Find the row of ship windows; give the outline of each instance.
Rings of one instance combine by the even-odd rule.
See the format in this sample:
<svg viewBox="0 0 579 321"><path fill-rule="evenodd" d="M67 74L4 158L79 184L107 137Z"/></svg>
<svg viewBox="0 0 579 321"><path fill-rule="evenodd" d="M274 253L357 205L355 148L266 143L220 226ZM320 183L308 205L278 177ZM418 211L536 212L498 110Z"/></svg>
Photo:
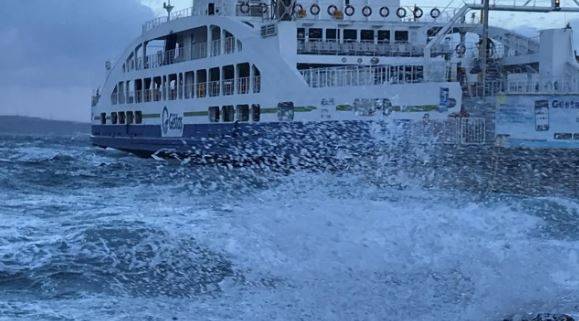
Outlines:
<svg viewBox="0 0 579 321"><path fill-rule="evenodd" d="M143 120L143 116L142 111L122 111L120 112L112 112L109 119L107 117L107 113L101 113L100 118L102 125L106 125L110 119L111 125L115 125L119 124L123 125L125 124L129 125L134 124L142 124Z"/></svg>
<svg viewBox="0 0 579 321"><path fill-rule="evenodd" d="M366 42L373 42L376 40L379 42L388 43L392 40L396 43L407 43L409 40L409 32L406 30L394 30L394 39L391 39L391 30L369 30L347 29L336 29L332 28L328 29L316 28L298 28L297 35L298 40L323 41L321 40L332 41L336 41L353 42L357 41Z"/></svg>
<svg viewBox="0 0 579 321"><path fill-rule="evenodd" d="M574 133L576 134L570 133L555 133L554 135L554 139L559 140L579 140L579 133Z"/></svg>
<svg viewBox="0 0 579 321"><path fill-rule="evenodd" d="M126 60L122 67L124 72L153 68L192 60L231 54L242 51L242 42L234 37L232 33L215 25L209 26L202 26L175 34L171 34L164 38L150 40L138 45ZM153 51L158 48L164 48L153 54L146 54Z"/></svg>
<svg viewBox="0 0 579 321"><path fill-rule="evenodd" d="M261 93L261 78L260 71L256 66L249 63L243 63L235 65L230 65L180 73L119 82L115 87L111 96L112 105L128 103L129 104L156 101L211 97L255 93Z"/></svg>
<svg viewBox="0 0 579 321"><path fill-rule="evenodd" d="M223 106L222 107L216 106L209 107L208 111L209 117L209 121L213 123L222 122L249 122L250 120L254 122L259 122L261 118L261 108L259 104L254 104L250 106L248 105L239 105L235 106L231 105Z"/></svg>
<svg viewBox="0 0 579 321"><path fill-rule="evenodd" d="M259 104L250 105L236 105L238 106L229 105L221 107L217 106L213 106L208 108L209 121L213 123L222 122L249 122L250 120L254 122L259 122L261 118L261 108ZM101 125L106 125L110 123L112 125L122 125L143 124L143 116L142 111L122 111L118 112L112 112L108 118L106 113L101 113L100 117Z"/></svg>

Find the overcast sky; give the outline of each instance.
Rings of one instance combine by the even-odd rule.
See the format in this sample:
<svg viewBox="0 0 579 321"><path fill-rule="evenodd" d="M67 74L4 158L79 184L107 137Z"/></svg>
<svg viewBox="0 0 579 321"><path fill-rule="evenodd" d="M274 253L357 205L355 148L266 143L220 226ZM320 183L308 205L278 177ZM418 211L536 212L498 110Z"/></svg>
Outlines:
<svg viewBox="0 0 579 321"><path fill-rule="evenodd" d="M162 12L162 0L2 0L2 17L0 21L0 114L25 115L56 119L88 121L90 117L90 97L93 89L101 85L105 75L104 61L116 59L134 37L138 36L143 22ZM554 14L546 15L509 13L494 16L493 23L528 31L534 28L561 27L568 21L579 18L576 14ZM191 0L173 0L177 10L191 6ZM421 3L424 7L433 5L446 6L448 1L411 1ZM457 0L456 7L463 1Z"/></svg>

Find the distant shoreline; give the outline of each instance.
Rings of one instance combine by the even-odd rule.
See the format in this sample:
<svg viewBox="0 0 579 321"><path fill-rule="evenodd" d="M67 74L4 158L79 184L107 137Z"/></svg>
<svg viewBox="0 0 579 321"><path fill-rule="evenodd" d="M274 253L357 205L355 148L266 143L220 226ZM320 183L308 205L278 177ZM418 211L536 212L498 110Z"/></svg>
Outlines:
<svg viewBox="0 0 579 321"><path fill-rule="evenodd" d="M50 120L36 117L18 116L0 116L0 134L33 134L56 135L64 135L80 133L90 133L90 123L56 120Z"/></svg>

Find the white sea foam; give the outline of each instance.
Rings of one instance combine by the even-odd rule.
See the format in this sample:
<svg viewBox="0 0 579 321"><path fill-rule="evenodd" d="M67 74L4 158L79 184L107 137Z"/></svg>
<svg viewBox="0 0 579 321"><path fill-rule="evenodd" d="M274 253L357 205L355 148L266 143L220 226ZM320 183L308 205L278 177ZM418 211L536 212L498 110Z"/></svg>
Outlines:
<svg viewBox="0 0 579 321"><path fill-rule="evenodd" d="M18 279L0 276L3 295L0 300L0 320L173 320L466 320L500 320L509 314L533 312L569 312L578 310L579 286L579 235L572 229L564 229L577 219L579 203L574 199L515 197L479 198L463 192L426 189L413 182L409 173L385 170L355 174L318 174L300 172L285 176L266 172L182 166L133 159L129 161L100 155L87 158L86 152L75 171L86 172L97 170L104 180L120 177L122 185L86 185L97 178L80 179L76 188L36 190L30 199L23 190L1 196L0 226L0 270L30 281L26 295ZM208 280L195 293L189 281L206 276ZM218 270L221 263L231 264L232 273ZM61 272L70 273L71 280L63 279Z"/></svg>

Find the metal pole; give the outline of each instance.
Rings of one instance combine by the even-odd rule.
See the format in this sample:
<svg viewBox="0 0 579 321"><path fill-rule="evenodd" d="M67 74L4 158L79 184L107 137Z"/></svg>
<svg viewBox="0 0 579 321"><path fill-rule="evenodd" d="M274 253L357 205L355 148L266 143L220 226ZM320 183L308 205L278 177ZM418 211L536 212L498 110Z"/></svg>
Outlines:
<svg viewBox="0 0 579 321"><path fill-rule="evenodd" d="M490 0L483 0L483 8L481 17L482 21L483 28L481 46L480 50L481 68L481 73L482 97L485 97L487 70L488 50L488 44L489 14Z"/></svg>

